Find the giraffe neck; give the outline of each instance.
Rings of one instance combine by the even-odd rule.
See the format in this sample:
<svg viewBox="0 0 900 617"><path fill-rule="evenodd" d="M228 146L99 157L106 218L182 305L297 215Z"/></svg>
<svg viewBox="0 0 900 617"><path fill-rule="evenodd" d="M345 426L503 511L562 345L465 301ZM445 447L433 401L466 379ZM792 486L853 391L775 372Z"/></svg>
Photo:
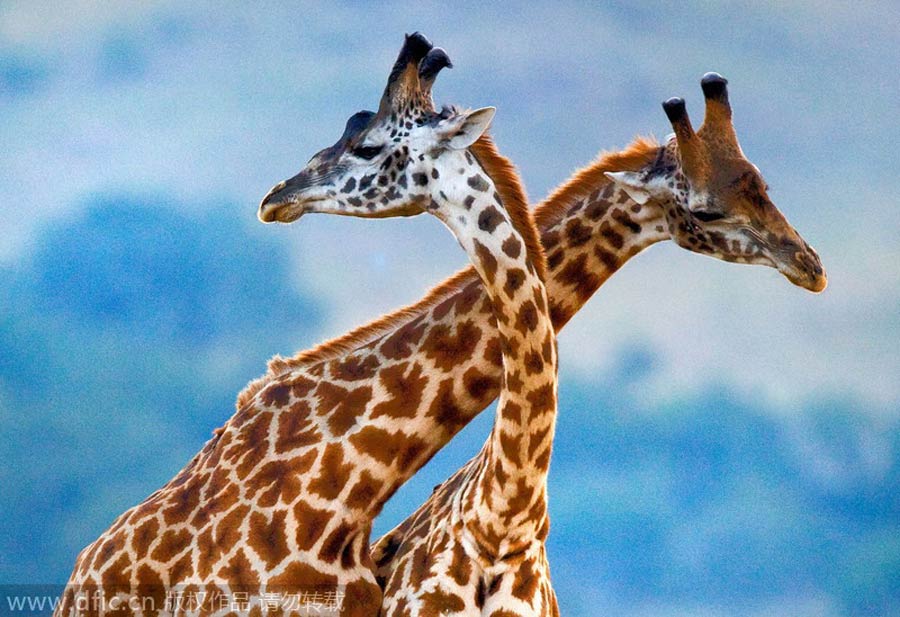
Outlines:
<svg viewBox="0 0 900 617"><path fill-rule="evenodd" d="M630 259L653 244L670 239L670 229L662 205L651 201L642 205L634 201L622 190L610 182L605 182L586 195L574 201L557 219L542 226L541 235L548 262L547 292L551 300L551 313L556 331L561 330L603 284Z"/></svg>
<svg viewBox="0 0 900 617"><path fill-rule="evenodd" d="M474 479L460 516L475 535L481 547L498 556L515 552L534 538L542 539L548 530L546 484L555 426L556 404L556 382L551 377L540 387L523 388L516 393L517 379L507 371L498 404L497 417L489 440L472 472ZM638 204L608 182L578 199L553 223L544 230L542 238L548 258L547 292L551 299L552 325L559 330L605 281L630 258L649 246L670 236L662 206L651 202Z"/></svg>
<svg viewBox="0 0 900 617"><path fill-rule="evenodd" d="M523 414L514 410L526 408L536 387L555 382L556 366L555 334L549 314L549 304L543 280L545 266L533 222L527 210L527 202L523 192L510 204L504 204L500 195L495 189L493 178L488 174L484 190L460 199L466 205L465 214L459 214L457 209L448 208L449 215L439 211L438 215L455 235L478 273L490 303L496 330L499 335L503 386L496 424L512 421L523 422ZM442 210L444 204L438 203L432 205Z"/></svg>
<svg viewBox="0 0 900 617"><path fill-rule="evenodd" d="M505 374L509 376L509 348L523 339L522 325L517 319L517 311L529 302L533 307L537 292L543 289L543 283L538 275L533 261L526 248L522 236L506 212L491 183L488 188L468 202L465 214L458 214L458 210L447 212L437 212L438 216L453 233L469 258L480 278L491 305L500 337ZM432 207L444 205L433 203Z"/></svg>
<svg viewBox="0 0 900 617"><path fill-rule="evenodd" d="M474 463L473 472L463 487L459 504L463 521L488 555L498 556L525 539L533 539L544 522L546 506L546 478L555 423L557 360L555 337L545 286L535 270L519 235L508 222L499 223L500 203L495 201L479 209L477 202L472 208L472 216L481 230L493 232L482 243L476 236L470 249L463 235L470 223L461 219L456 231L480 275L491 304L499 338L502 363L502 385L494 424L489 439Z"/></svg>

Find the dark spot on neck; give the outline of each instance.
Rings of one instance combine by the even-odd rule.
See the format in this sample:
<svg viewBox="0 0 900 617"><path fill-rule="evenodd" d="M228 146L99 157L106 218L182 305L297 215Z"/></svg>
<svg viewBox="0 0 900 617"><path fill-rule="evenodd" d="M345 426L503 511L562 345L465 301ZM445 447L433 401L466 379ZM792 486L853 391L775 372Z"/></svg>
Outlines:
<svg viewBox="0 0 900 617"><path fill-rule="evenodd" d="M504 218L500 212L493 206L489 206L479 214L478 223L480 229L490 234L493 233L497 226L502 222Z"/></svg>
<svg viewBox="0 0 900 617"><path fill-rule="evenodd" d="M468 185L472 188L476 190L484 192L488 190L489 186L486 180L480 174L476 174L469 177L467 181Z"/></svg>

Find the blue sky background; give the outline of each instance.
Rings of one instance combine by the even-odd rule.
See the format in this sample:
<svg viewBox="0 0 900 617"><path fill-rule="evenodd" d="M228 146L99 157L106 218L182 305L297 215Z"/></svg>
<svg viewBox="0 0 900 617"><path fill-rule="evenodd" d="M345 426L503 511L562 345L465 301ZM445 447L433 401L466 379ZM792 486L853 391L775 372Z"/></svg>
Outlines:
<svg viewBox="0 0 900 617"><path fill-rule="evenodd" d="M703 115L699 76L712 69L729 77L737 129L746 154L761 168L781 209L822 256L831 284L819 297L793 287L772 270L718 263L663 244L639 256L603 288L561 335L561 417L553 464L551 558L562 607L569 615L900 615L900 184L895 146L900 140L900 8L893 2L635 3L349 3L61 2L3 1L0 5L0 487L0 583L63 582L78 551L122 512L169 479L232 412L234 396L274 352L291 353L416 298L466 260L449 234L432 219L366 221L313 216L292 227L264 227L254 218L258 201L274 183L295 173L313 152L335 140L351 112L375 106L404 32L419 29L448 51L456 66L436 84L438 102L498 108L494 132L501 149L517 163L535 202L600 150L623 146L635 135L669 133L659 101L683 95L698 125ZM378 533L396 523L480 446L492 418L486 412L393 500L375 526Z"/></svg>

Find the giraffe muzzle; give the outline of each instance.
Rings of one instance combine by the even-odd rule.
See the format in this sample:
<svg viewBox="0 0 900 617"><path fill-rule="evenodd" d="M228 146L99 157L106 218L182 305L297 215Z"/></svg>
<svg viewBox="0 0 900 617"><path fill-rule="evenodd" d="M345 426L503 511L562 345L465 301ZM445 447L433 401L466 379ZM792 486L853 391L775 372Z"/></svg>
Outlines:
<svg viewBox="0 0 900 617"><path fill-rule="evenodd" d="M264 223L289 223L297 220L303 215L304 211L302 204L285 204L274 206L261 206L258 215L259 220Z"/></svg>
<svg viewBox="0 0 900 617"><path fill-rule="evenodd" d="M291 181L283 181L273 187L261 202L258 211L258 219L264 223L290 223L300 218L306 210L305 205L313 200L303 198L300 191L291 185Z"/></svg>
<svg viewBox="0 0 900 617"><path fill-rule="evenodd" d="M824 272L818 274L803 272L799 272L795 270L782 270L782 274L793 284L814 293L821 293L827 286L827 278Z"/></svg>
<svg viewBox="0 0 900 617"><path fill-rule="evenodd" d="M779 270L790 282L811 292L820 294L827 286L827 277L818 255L812 249L796 253L792 260L779 266Z"/></svg>

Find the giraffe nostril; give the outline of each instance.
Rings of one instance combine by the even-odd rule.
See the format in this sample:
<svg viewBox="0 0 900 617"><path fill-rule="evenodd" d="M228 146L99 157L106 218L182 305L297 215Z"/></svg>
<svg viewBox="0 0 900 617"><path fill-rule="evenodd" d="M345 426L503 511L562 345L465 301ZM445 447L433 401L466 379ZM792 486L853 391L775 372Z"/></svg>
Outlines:
<svg viewBox="0 0 900 617"><path fill-rule="evenodd" d="M818 276L824 272L820 261L815 254L807 253L802 253L798 255L798 261L809 271Z"/></svg>

